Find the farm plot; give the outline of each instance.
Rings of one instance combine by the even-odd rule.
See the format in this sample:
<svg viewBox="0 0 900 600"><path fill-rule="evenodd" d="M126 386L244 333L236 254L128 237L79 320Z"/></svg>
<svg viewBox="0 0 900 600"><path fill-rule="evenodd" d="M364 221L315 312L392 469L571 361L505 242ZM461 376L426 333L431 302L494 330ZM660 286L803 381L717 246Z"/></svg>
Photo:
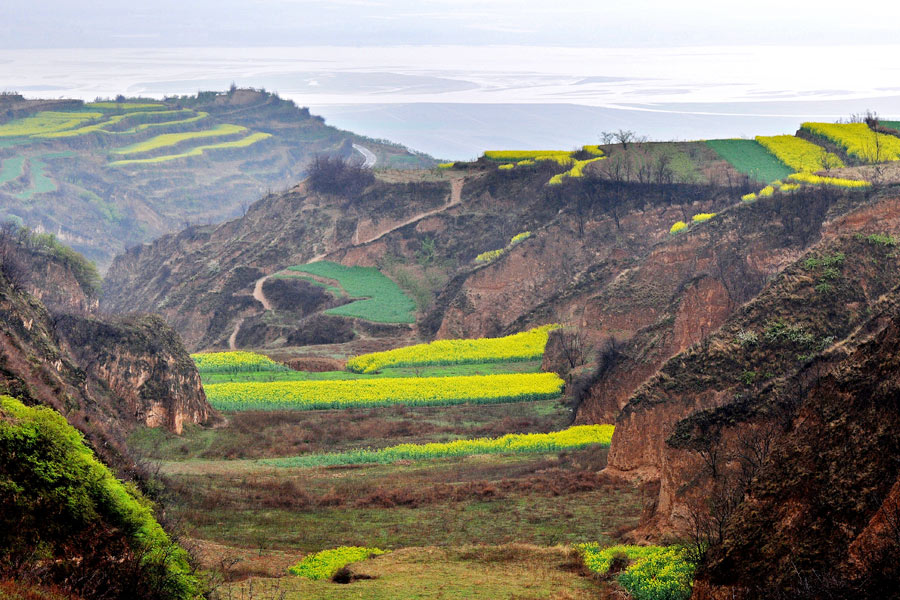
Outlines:
<svg viewBox="0 0 900 600"><path fill-rule="evenodd" d="M125 111L134 110L139 110L160 109L165 108L165 104L157 103L121 102L123 103L101 101L97 102L86 103L85 107L89 109L108 110L121 110Z"/></svg>
<svg viewBox="0 0 900 600"><path fill-rule="evenodd" d="M188 109L181 109L183 110L160 111L133 113L129 114L126 122L137 120L142 121L146 119L157 118L161 116L182 116L186 117L182 119L167 120L161 121L149 120L146 122L141 122L131 128L119 131L114 131L109 133L128 134L137 133L148 129L177 126L185 125L197 122L202 120L208 118L209 114L202 111L195 112Z"/></svg>
<svg viewBox="0 0 900 600"><path fill-rule="evenodd" d="M359 318L373 322L390 323L414 323L415 303L391 280L374 267L350 267L329 261L320 261L314 263L289 267L289 271L304 273L336 281L353 298L360 298L360 300L325 311L326 314Z"/></svg>
<svg viewBox="0 0 900 600"><path fill-rule="evenodd" d="M49 193L57 191L58 187L56 182L47 175L48 164L44 161L62 158L71 158L75 154L70 151L62 151L29 157L27 160L30 178L30 186L26 189L16 194L16 197L21 200L30 201L35 195Z"/></svg>
<svg viewBox="0 0 900 600"><path fill-rule="evenodd" d="M117 166L160 163L195 156L200 156L209 151L214 150L223 150L245 148L265 139L272 137L269 133L257 132L238 140L208 145L198 146L186 152L177 154L167 155L143 159L129 159L110 162L109 166ZM177 134L164 134L167 135L179 135Z"/></svg>
<svg viewBox="0 0 900 600"><path fill-rule="evenodd" d="M559 397L565 384L555 373L525 373L476 376L391 378L319 381L245 382L212 384L205 386L208 401L219 410L311 410L393 405L424 406L463 404L482 404L527 401Z"/></svg>
<svg viewBox="0 0 900 600"><path fill-rule="evenodd" d="M785 178L793 172L790 168L771 154L757 140L737 139L722 139L718 140L707 140L707 144L738 171L762 183L767 183Z"/></svg>
<svg viewBox="0 0 900 600"><path fill-rule="evenodd" d="M340 453L309 454L293 457L264 460L264 464L280 467L309 467L379 463L388 464L403 460L421 460L490 454L550 453L596 445L610 446L614 425L581 425L550 433L508 434L498 438L459 439L451 442L418 444L401 444L377 450L358 450Z"/></svg>
<svg viewBox="0 0 900 600"><path fill-rule="evenodd" d="M67 112L45 111L28 117L11 121L0 126L0 138L9 137L32 137L61 131L77 127L88 121L102 118L104 114L95 112Z"/></svg>
<svg viewBox="0 0 900 600"><path fill-rule="evenodd" d="M0 164L0 185L3 185L22 176L24 174L25 158L24 156L16 156L2 160Z"/></svg>
<svg viewBox="0 0 900 600"><path fill-rule="evenodd" d="M113 150L112 154L125 155L140 154L174 146L184 142L214 137L230 136L248 131L246 127L229 124L221 124L211 129L198 131L163 134L156 136L144 141Z"/></svg>
<svg viewBox="0 0 900 600"><path fill-rule="evenodd" d="M287 598L336 598L346 589L355 596L397 599L420 597L424 590L448 590L447 572L470 573L494 554L508 556L491 567L492 582L460 587L462 597L476 597L488 588L499 598L521 591L527 597L553 590L576 590L566 598L592 597L597 584L588 577L574 577L568 567L559 578L547 571L539 590L530 582L550 555L578 562L572 545L593 542L612 544L614 531L636 525L641 511L640 491L602 474L613 425L570 426L570 410L557 400L563 383L554 373L505 373L483 376L431 375L458 371L539 369L548 326L504 338L452 341L448 344L423 344L365 356L364 367L378 365L378 373L280 371L281 365L259 354L215 353L195 355L210 402L226 411L227 422L216 427L188 426L181 436L150 428L137 431L128 441L161 461L176 498L170 506L173 517L185 523L202 543L214 546L216 557L252 548L253 562L271 564L266 573L255 572L254 594L263 589L284 590ZM282 403L271 408L252 401L248 388L275 389L282 384L307 386L310 402L334 402L337 388L353 403L326 406L332 410L294 410ZM376 569L378 579L354 581L352 586L336 586L327 579L341 563L360 560L348 566L354 574ZM238 379L301 377L306 380L269 383L209 384L221 376ZM240 405L219 404L221 390L233 390ZM439 573L431 582L421 571L424 560ZM515 394L520 383L522 395L506 402L486 396ZM388 553L366 560L373 548L384 549ZM496 359L501 354L508 362L465 362ZM236 580L233 591L249 591ZM376 404L363 403L372 392ZM407 564L405 556L420 556Z"/></svg>
<svg viewBox="0 0 900 600"><path fill-rule="evenodd" d="M279 372L288 371L288 368L262 354L245 351L230 351L228 352L217 352L192 354L191 357L194 361L201 376L216 373L228 373Z"/></svg>
<svg viewBox="0 0 900 600"><path fill-rule="evenodd" d="M354 357L347 362L347 370L359 373L371 373L386 367L437 365L535 360L542 356L551 330L559 326L549 325L501 338L494 338L443 340Z"/></svg>
<svg viewBox="0 0 900 600"><path fill-rule="evenodd" d="M825 169L840 168L845 166L840 157L807 140L790 135L782 135L778 136L756 136L756 140L782 162L797 172L812 172Z"/></svg>
<svg viewBox="0 0 900 600"><path fill-rule="evenodd" d="M867 163L883 162L900 160L900 137L874 132L866 123L856 123L842 124L807 122L802 124L801 129L815 135L826 139L841 147L849 155Z"/></svg>

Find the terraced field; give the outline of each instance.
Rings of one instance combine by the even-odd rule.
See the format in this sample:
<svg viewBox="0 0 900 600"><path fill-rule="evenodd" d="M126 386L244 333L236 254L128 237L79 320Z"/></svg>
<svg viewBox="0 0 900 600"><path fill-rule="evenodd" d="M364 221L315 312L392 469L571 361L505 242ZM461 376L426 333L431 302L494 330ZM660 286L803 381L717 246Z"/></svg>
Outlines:
<svg viewBox="0 0 900 600"><path fill-rule="evenodd" d="M870 164L877 162L895 161L900 160L900 137L875 132L865 123L850 123L844 124L808 122L802 124L801 129L815 136L819 136L835 144L844 150L846 154L860 161Z"/></svg>
<svg viewBox="0 0 900 600"><path fill-rule="evenodd" d="M212 150L224 150L245 148L261 141L272 137L270 133L256 132L238 140L194 147L189 151L177 154L165 155L143 159L129 159L110 162L110 166L119 166L141 164L154 164L201 155Z"/></svg>
<svg viewBox="0 0 900 600"><path fill-rule="evenodd" d="M357 301L327 310L326 314L360 318L370 321L382 323L414 323L415 303L390 279L382 274L375 267L350 267L328 261L319 261L313 263L289 267L289 271L313 275L319 278L336 282L352 298L360 298Z"/></svg>
<svg viewBox="0 0 900 600"><path fill-rule="evenodd" d="M307 163L315 153L340 153L346 146L348 159L363 160L352 144L357 142L375 154L378 166L428 166L432 160L388 143L375 141L329 127L306 110L276 96L254 90L239 89L226 93L211 92L154 102L143 99L122 102L32 101L4 95L0 112L0 214L31 227L58 232L103 269L123 249L184 227L185 222L229 220L268 191L285 189L304 178ZM73 160L46 160L45 155L68 151L77 153ZM15 113L27 116L3 121L9 102L16 104ZM127 188L127 195L114 192Z"/></svg>
<svg viewBox="0 0 900 600"><path fill-rule="evenodd" d="M0 164L0 186L20 177L24 174L25 157L19 156L15 156L1 161Z"/></svg>
<svg viewBox="0 0 900 600"><path fill-rule="evenodd" d="M165 148L172 147L185 142L208 138L224 137L246 132L247 128L241 126L229 124L220 124L213 128L206 130L187 132L162 134L143 141L113 150L112 153L118 155L129 155L146 153Z"/></svg>
<svg viewBox="0 0 900 600"><path fill-rule="evenodd" d="M767 183L785 178L793 172L790 167L779 160L758 142L754 140L738 139L722 139L720 140L707 140L707 144L740 172L762 183Z"/></svg>
<svg viewBox="0 0 900 600"><path fill-rule="evenodd" d="M790 135L783 135L779 136L757 136L756 140L779 160L797 172L812 172L827 169L845 167L844 163L838 156L807 140Z"/></svg>
<svg viewBox="0 0 900 600"><path fill-rule="evenodd" d="M102 118L102 113L92 112L67 112L45 111L25 118L19 119L0 125L0 138L9 137L34 137L76 128L85 122Z"/></svg>
<svg viewBox="0 0 900 600"><path fill-rule="evenodd" d="M595 598L608 584L574 573L581 561L574 545L584 543L612 544L617 531L636 524L641 508L639 491L597 474L604 464L613 426L570 426L569 411L559 400L555 397L501 404L407 405L299 411L224 411L228 423L218 427L189 427L180 438L156 429L137 430L128 443L163 462L163 470L174 485L178 500L171 508L173 517L185 523L212 560L229 564L230 594L250 593L246 574L255 573L254 594L264 590L290 598L418 598L432 590L450 598L484 597L489 589L495 598ZM444 380L446 389L458 376L543 377L533 346L546 344L546 330L496 340L465 340L437 346L422 345L362 358L362 364L378 364L378 371L306 373L291 370L254 353L195 354L207 392L222 382L277 387L280 381L340 383L351 385L407 380L414 388L429 379ZM340 587L329 577L346 561L352 573L378 576ZM495 346L514 358L511 363L489 357ZM486 356L488 363L471 363L470 351Z"/></svg>

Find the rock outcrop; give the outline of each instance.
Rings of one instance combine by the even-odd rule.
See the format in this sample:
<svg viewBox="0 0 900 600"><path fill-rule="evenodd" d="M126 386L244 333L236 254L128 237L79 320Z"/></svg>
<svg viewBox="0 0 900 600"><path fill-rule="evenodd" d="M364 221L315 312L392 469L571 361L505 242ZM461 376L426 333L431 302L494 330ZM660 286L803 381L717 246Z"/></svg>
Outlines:
<svg viewBox="0 0 900 600"><path fill-rule="evenodd" d="M42 238L23 231L6 231L0 238L0 385L5 392L30 404L41 404L55 408L83 433L108 464L128 467L118 461L126 452L122 443L127 432L137 425L162 426L179 433L185 423L200 423L210 418L212 410L206 400L194 365L175 332L157 317L143 316L106 318L95 312L97 289L86 263Z"/></svg>

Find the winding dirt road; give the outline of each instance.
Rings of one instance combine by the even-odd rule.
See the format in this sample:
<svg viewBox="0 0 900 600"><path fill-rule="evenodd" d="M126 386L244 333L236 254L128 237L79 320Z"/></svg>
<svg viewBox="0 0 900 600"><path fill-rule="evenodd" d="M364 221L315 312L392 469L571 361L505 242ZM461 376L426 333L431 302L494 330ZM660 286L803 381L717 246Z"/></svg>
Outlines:
<svg viewBox="0 0 900 600"><path fill-rule="evenodd" d="M376 155L366 148L362 146L357 144L352 144L353 148L360 152L364 156L364 161L363 168L373 168L376 163L377 159Z"/></svg>

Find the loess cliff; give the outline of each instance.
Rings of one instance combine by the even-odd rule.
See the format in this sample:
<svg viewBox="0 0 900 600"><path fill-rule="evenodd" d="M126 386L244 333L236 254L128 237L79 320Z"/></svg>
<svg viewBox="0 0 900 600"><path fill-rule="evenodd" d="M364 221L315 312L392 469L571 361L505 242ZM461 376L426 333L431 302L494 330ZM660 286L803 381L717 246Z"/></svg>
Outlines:
<svg viewBox="0 0 900 600"><path fill-rule="evenodd" d="M96 311L100 281L91 265L76 254L61 247L51 238L8 227L0 235L0 328L0 381L5 392L28 403L53 407L85 434L95 448L109 448L110 455L103 458L118 460L125 432L135 425L163 426L179 433L184 423L205 422L211 415L196 369L176 333L156 317L144 316L101 317Z"/></svg>

